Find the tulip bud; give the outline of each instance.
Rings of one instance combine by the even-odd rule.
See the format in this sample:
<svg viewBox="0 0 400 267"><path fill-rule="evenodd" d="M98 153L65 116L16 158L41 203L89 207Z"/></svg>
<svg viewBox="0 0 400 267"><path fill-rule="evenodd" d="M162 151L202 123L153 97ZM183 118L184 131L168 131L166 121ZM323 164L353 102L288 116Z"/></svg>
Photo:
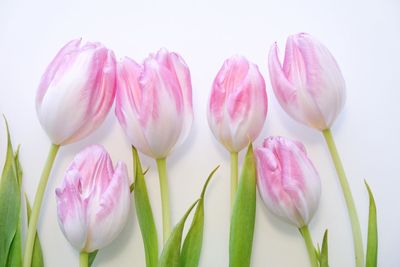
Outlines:
<svg viewBox="0 0 400 267"><path fill-rule="evenodd" d="M272 86L279 103L290 116L301 123L320 130L324 130L330 128L337 116L344 106L345 98L345 82L338 65L333 57L326 47L306 33L300 33L289 37L287 40L284 62L282 67L279 60L277 44L272 45L269 55L269 68Z"/></svg>
<svg viewBox="0 0 400 267"><path fill-rule="evenodd" d="M264 140L263 146L256 149L255 151L257 167L257 183L259 192L267 208L273 213L284 220L300 228L308 224L312 218L318 206L320 197L320 179L318 174L312 163L306 154L305 148L301 143L292 141L281 137L270 137Z"/></svg>
<svg viewBox="0 0 400 267"><path fill-rule="evenodd" d="M102 248L114 240L124 227L128 217L130 206L130 184L127 169L125 164L121 162L117 163L114 170L112 161L106 150L100 146L90 146L77 154L67 170L62 184L60 188L56 189L56 195L59 225L66 238L77 249L82 252L90 252Z"/></svg>
<svg viewBox="0 0 400 267"><path fill-rule="evenodd" d="M99 43L87 43L82 46L80 39L71 41L62 48L50 64L42 77L38 90L36 98L36 107L39 120L43 128L47 133L53 143L59 145L63 145L77 141L85 137L95 130L104 120L110 109L114 100L115 94L115 60L113 52L109 50Z"/></svg>
<svg viewBox="0 0 400 267"><path fill-rule="evenodd" d="M141 66L131 59L125 58L118 64L117 85L116 105L115 112L120 124L128 138L131 144L143 153L156 159L165 158L177 144L182 143L188 134L193 120L192 99L192 89L189 69L183 59L176 53L171 53L162 48L157 54L151 54Z"/></svg>
<svg viewBox="0 0 400 267"><path fill-rule="evenodd" d="M268 103L264 80L256 65L251 63L243 57L237 56L226 60L217 75L214 81L208 107L208 119L209 125L214 135L222 145L231 152L238 152L244 148L258 136L264 124L267 112Z"/></svg>

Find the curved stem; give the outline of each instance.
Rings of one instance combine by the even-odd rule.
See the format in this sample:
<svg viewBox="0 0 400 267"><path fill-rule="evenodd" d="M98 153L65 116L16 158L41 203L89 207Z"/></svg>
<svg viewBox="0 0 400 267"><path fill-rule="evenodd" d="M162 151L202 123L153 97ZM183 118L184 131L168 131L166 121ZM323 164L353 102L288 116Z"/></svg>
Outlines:
<svg viewBox="0 0 400 267"><path fill-rule="evenodd" d="M171 232L171 218L170 205L169 196L168 179L167 175L166 158L161 158L163 159L156 159L159 176L160 188L162 203L162 210L163 232L163 239L164 245L168 239Z"/></svg>
<svg viewBox="0 0 400 267"><path fill-rule="evenodd" d="M330 128L322 131L327 144L335 166L339 180L345 200L347 207L351 223L354 245L355 259L357 267L364 267L364 257L362 237L359 220L353 197L346 176L342 163L335 144Z"/></svg>
<svg viewBox="0 0 400 267"><path fill-rule="evenodd" d="M44 195L50 173L55 159L60 146L58 145L52 144L40 179L36 193L31 215L29 223L25 245L25 249L23 263L23 267L31 267L33 248L36 235L37 226L40 210Z"/></svg>
<svg viewBox="0 0 400 267"><path fill-rule="evenodd" d="M230 172L231 194L231 210L233 207L234 203L237 189L238 185L238 152L231 152L230 155L230 168L231 174Z"/></svg>
<svg viewBox="0 0 400 267"><path fill-rule="evenodd" d="M314 245L312 239L312 238L307 225L300 228L299 229L300 232L305 242L306 247L308 252L311 265L311 267L318 267L318 261Z"/></svg>
<svg viewBox="0 0 400 267"><path fill-rule="evenodd" d="M80 267L88 267L89 265L89 254L85 252L81 252L80 255Z"/></svg>

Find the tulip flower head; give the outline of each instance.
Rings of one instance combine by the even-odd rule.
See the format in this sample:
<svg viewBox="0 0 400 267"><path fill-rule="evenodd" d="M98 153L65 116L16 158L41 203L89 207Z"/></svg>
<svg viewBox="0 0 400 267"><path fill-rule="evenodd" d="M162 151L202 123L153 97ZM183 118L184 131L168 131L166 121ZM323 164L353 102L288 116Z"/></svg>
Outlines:
<svg viewBox="0 0 400 267"><path fill-rule="evenodd" d="M257 167L257 183L259 192L267 208L273 213L284 220L300 228L308 224L312 218L318 206L320 197L320 178L310 159L308 158L304 147L301 143L289 140L282 137L270 137L264 140L263 146L256 149L255 152Z"/></svg>
<svg viewBox="0 0 400 267"><path fill-rule="evenodd" d="M118 162L114 169L110 156L104 148L98 145L89 147L78 153L67 170L62 184L60 188L56 189L56 195L59 225L68 241L77 249L82 252L90 252L102 248L114 240L123 228L127 220L130 207L130 183L126 166L123 162Z"/></svg>
<svg viewBox="0 0 400 267"><path fill-rule="evenodd" d="M118 65L116 106L115 112L120 124L132 145L145 154L156 159L165 158L177 144L182 143L186 138L189 132L193 120L192 97L192 88L189 68L179 54L162 49L155 54L151 54L142 65L137 64L134 60L127 58L123 59Z"/></svg>
<svg viewBox="0 0 400 267"><path fill-rule="evenodd" d="M36 100L36 108L39 120L42 126L54 144L63 145L77 141L85 137L95 130L104 120L110 109L114 101L116 85L115 73L116 65L115 58L113 52L99 43L87 43L82 45L80 39L69 42L62 48L50 64L42 77L37 93Z"/></svg>
<svg viewBox="0 0 400 267"><path fill-rule="evenodd" d="M280 104L287 113L293 118L299 122L314 128L321 130L329 129L342 109L345 101L345 82L339 67L334 58L325 46L316 40L308 34L302 33L287 37L285 56L282 66L279 60L278 49L276 42L272 47L269 54L269 68L272 86L275 94Z"/></svg>
<svg viewBox="0 0 400 267"><path fill-rule="evenodd" d="M214 81L207 110L209 125L214 135L222 145L231 152L238 152L244 148L258 136L264 124L267 113L267 108L268 104L264 78L259 71L257 66L251 63L243 57L235 56L225 61Z"/></svg>

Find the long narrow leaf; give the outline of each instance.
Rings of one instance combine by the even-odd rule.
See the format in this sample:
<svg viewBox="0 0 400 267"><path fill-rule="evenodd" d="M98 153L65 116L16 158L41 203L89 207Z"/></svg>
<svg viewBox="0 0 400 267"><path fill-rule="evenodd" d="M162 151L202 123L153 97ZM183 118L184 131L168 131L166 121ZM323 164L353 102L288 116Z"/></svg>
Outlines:
<svg viewBox="0 0 400 267"><path fill-rule="evenodd" d="M201 253L203 239L204 219L204 198L207 187L212 177L219 167L218 165L210 174L205 183L203 187L200 199L198 204L189 230L184 242L181 253L181 267L196 267L198 266Z"/></svg>
<svg viewBox="0 0 400 267"><path fill-rule="evenodd" d="M12 244L18 245L12 242L19 238L17 232L19 225L20 216L21 198L20 188L18 180L13 151L8 126L6 121L7 135L7 148L6 159L2 173L2 176L0 182L0 267L7 266L8 258L10 255L10 251ZM11 252L12 256L17 254L13 252L19 253L13 248Z"/></svg>
<svg viewBox="0 0 400 267"><path fill-rule="evenodd" d="M252 145L250 144L248 148L241 174L240 181L234 204L231 218L230 233L229 256L229 267L250 267L254 229L256 209L256 168Z"/></svg>
<svg viewBox="0 0 400 267"><path fill-rule="evenodd" d="M191 211L198 202L199 200L195 201L191 206L184 215L180 221L174 228L171 233L170 236L165 245L161 255L158 267L180 267L180 256L182 236L183 231L186 220Z"/></svg>
<svg viewBox="0 0 400 267"><path fill-rule="evenodd" d="M376 213L376 206L372 191L366 181L365 180L365 184L368 191L370 204L369 207L369 212L368 235L367 247L366 260L366 267L376 267L377 265L378 240L377 220Z"/></svg>
<svg viewBox="0 0 400 267"><path fill-rule="evenodd" d="M21 217L19 217L15 235L11 244L8 257L6 266L12 266L17 267L22 266L22 244L21 221ZM14 161L15 171L19 188L19 192L21 192L22 180L22 169L19 160L19 146L14 156Z"/></svg>
<svg viewBox="0 0 400 267"><path fill-rule="evenodd" d="M136 212L143 239L146 261L146 267L156 267L158 263L158 241L157 232L150 202L148 195L146 183L144 177L140 160L136 149L132 147L135 174L134 193Z"/></svg>
<svg viewBox="0 0 400 267"><path fill-rule="evenodd" d="M326 230L324 234L322 245L322 247L319 260L320 262L320 267L329 267L328 258L328 230Z"/></svg>
<svg viewBox="0 0 400 267"><path fill-rule="evenodd" d="M36 233L33 250L32 256L32 260L31 267L42 267L44 266L43 255L40 241L37 233ZM25 196L27 213L28 223L29 224L31 213L31 206L29 201L26 195Z"/></svg>

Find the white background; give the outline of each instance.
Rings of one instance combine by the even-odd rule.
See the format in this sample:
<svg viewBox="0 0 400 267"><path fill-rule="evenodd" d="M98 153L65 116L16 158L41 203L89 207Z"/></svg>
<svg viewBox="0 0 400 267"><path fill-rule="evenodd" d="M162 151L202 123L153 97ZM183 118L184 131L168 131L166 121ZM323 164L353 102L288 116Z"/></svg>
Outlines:
<svg viewBox="0 0 400 267"><path fill-rule="evenodd" d="M400 266L399 242L400 212L399 206L400 188L400 166L398 152L400 148L400 86L400 4L397 0L377 1L248 1L244 4L233 1L105 1L27 1L1 0L0 7L0 111L8 117L14 145L22 144L21 157L24 173L24 189L32 201L43 164L50 144L36 117L34 101L37 86L44 70L59 48L71 39L83 36L87 40L100 41L114 50L118 57L127 55L140 62L150 53L164 47L180 53L189 65L192 74L195 120L189 139L168 159L173 222L177 222L187 208L198 196L202 185L209 172L218 164L223 165L210 185L205 204L206 216L203 252L200 267L228 267L229 207L229 155L210 133L205 115L206 105L213 78L226 58L234 54L242 54L259 66L266 79L269 98L269 112L262 134L255 142L258 146L264 137L271 135L282 135L303 141L320 174L323 186L320 207L310 226L315 242L321 241L324 229L329 228L329 254L331 266L345 267L354 265L350 226L341 192L335 172L321 134L295 122L286 115L277 103L270 86L267 68L267 54L272 43L277 40L282 52L287 35L303 31L311 33L328 47L337 59L347 82L347 102L333 129L359 212L364 240L367 232L368 198L362 179L367 179L374 192L378 208L379 238L379 265L386 267ZM64 171L75 154L87 145L96 143L103 144L110 152L114 161L121 160L127 163L132 175L131 158L129 145L112 112L100 129L84 140L61 149L52 173L41 214L39 229L47 266L78 266L78 254L68 243L60 231L57 223L54 190L61 182ZM280 221L267 212L258 198L252 266L310 266L303 241L295 228ZM99 253L95 266L145 266L140 230L132 207L132 214L121 236L111 245ZM143 164L150 167L147 181L159 233L161 238L161 215L158 183L155 162L142 155ZM0 161L3 165L5 149L5 126L0 122Z"/></svg>

